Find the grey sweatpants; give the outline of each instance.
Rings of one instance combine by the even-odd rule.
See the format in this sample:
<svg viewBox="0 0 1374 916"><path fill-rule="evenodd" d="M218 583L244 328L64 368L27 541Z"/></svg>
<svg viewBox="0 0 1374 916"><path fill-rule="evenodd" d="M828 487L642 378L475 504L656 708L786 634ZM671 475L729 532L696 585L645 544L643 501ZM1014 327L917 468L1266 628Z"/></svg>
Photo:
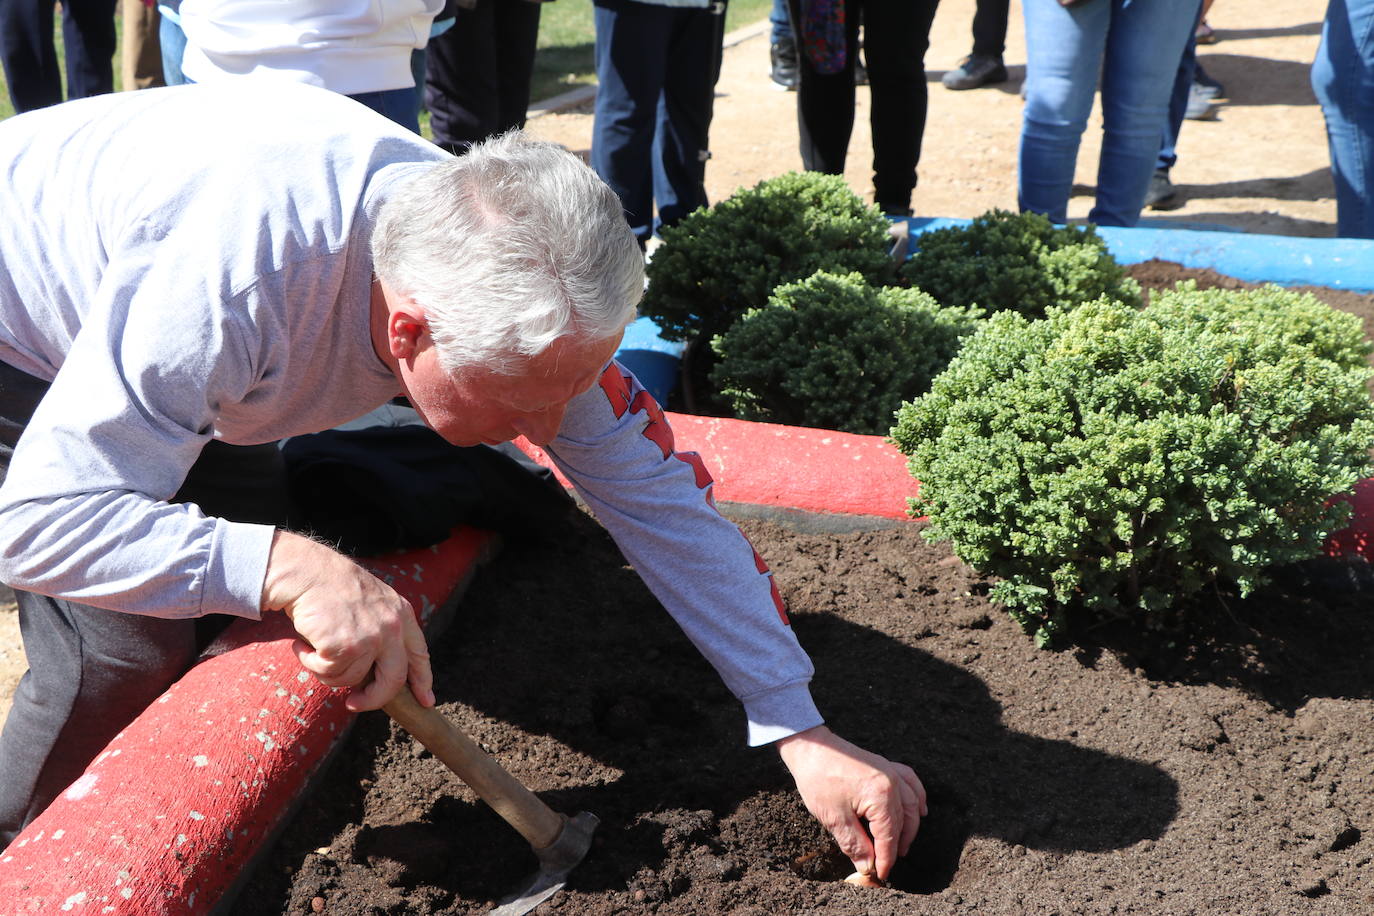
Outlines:
<svg viewBox="0 0 1374 916"><path fill-rule="evenodd" d="M15 693L13 705L0 736L0 851L75 779L108 742L189 668L214 631L231 617L172 620L116 612L16 590L22 636L29 667ZM281 456L276 445L237 447L211 441L193 466L175 500L195 503L208 513L236 520L284 525L287 504ZM47 384L0 361L0 486L16 443L47 389Z"/></svg>

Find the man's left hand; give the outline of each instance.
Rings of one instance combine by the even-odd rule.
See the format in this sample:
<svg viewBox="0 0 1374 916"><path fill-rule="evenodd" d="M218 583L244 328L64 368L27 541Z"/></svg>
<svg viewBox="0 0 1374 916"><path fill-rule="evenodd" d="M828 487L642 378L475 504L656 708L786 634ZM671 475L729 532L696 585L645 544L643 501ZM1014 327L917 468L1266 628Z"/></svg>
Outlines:
<svg viewBox="0 0 1374 916"><path fill-rule="evenodd" d="M914 771L904 764L896 763L864 750L839 737L822 725L777 741L779 753L792 774L807 809L831 832L843 853L850 858L859 873L876 874L879 879L886 880L897 857L907 853L917 833L921 818L928 813L925 789Z"/></svg>

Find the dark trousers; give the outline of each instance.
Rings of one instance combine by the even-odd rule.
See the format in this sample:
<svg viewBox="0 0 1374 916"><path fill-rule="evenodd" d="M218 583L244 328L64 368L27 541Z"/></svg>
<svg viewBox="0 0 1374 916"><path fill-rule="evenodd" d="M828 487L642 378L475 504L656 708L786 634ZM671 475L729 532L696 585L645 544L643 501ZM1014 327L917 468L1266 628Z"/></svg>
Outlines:
<svg viewBox="0 0 1374 916"><path fill-rule="evenodd" d="M0 740L0 850L76 779L114 736L183 674L216 630L231 619L220 616L195 620L170 620L116 612L16 590L21 632L29 667L17 689ZM286 503L282 457L276 445L238 447L209 442L174 500L196 503L208 513L245 521L282 525ZM0 484L17 441L48 385L0 361Z"/></svg>
<svg viewBox="0 0 1374 916"><path fill-rule="evenodd" d="M857 58L859 18L864 22L864 53L871 91L871 118L875 200L887 213L900 213L910 208L926 119L927 101L924 60L938 0L850 0L846 5L846 67L834 74L819 74L813 67L800 40L800 84L798 94L798 115L801 157L806 170L843 175L853 123L855 106L854 64ZM801 33L803 24L801 0L789 0L794 27Z"/></svg>
<svg viewBox="0 0 1374 916"><path fill-rule="evenodd" d="M0 0L0 59L15 110L21 112L57 104L64 100L54 38L54 0ZM115 0L63 0L63 33L69 98L77 99L113 91L112 58L116 48Z"/></svg>
<svg viewBox="0 0 1374 916"><path fill-rule="evenodd" d="M529 0L478 0L474 9L458 9L454 26L428 42L423 101L430 112L434 143L459 154L472 144L514 128L523 127L529 103L530 88L542 3Z"/></svg>
<svg viewBox="0 0 1374 916"><path fill-rule="evenodd" d="M599 83L595 106L591 164L599 176L619 195L631 228L643 244L657 228L672 225L708 202L704 184L705 164L709 157L708 132L713 113L714 88L720 72L725 3L706 8L667 7L627 0L594 0L596 69ZM653 216L657 202L657 225Z"/></svg>
<svg viewBox="0 0 1374 916"><path fill-rule="evenodd" d="M978 56L1001 58L1005 49L1005 42L1009 17L1009 0L977 0L972 26L973 42L972 53Z"/></svg>

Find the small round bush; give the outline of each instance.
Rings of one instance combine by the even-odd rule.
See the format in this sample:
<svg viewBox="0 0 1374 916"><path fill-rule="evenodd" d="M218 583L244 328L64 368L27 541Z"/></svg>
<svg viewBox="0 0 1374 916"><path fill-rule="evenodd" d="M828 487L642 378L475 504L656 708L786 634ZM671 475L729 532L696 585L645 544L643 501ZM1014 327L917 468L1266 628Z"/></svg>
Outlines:
<svg viewBox="0 0 1374 916"><path fill-rule="evenodd" d="M1055 226L1042 214L992 210L964 226L933 230L915 237L919 248L900 269L902 280L924 290L946 305L976 305L988 313L1010 309L1033 318L1043 317L1051 306L1071 307L1105 297L1131 305L1140 305L1140 287L1113 258L1093 227Z"/></svg>
<svg viewBox="0 0 1374 916"><path fill-rule="evenodd" d="M977 319L972 309L946 308L920 290L870 286L860 274L840 275L821 271L803 281L778 286L765 307L748 311L726 333L715 338L712 345L720 359L710 378L741 418L872 434L886 434L901 403L923 393L958 350L960 338L972 331Z"/></svg>
<svg viewBox="0 0 1374 916"><path fill-rule="evenodd" d="M712 207L697 210L675 226L662 230L662 243L647 266L648 286L639 313L654 320L667 340L711 340L747 310L764 306L776 285L808 277L819 270L847 273L856 271L875 282L889 282L896 274L889 252L888 220L852 192L842 177L808 172L785 174L740 191Z"/></svg>
<svg viewBox="0 0 1374 916"><path fill-rule="evenodd" d="M1374 414L1364 385L1370 374L1358 321L1303 295L1271 288L1255 293L1180 291L1144 311L1103 300L1035 321L1004 311L982 325L924 397L902 406L893 435L922 487L912 510L930 515L933 537L948 539L962 560L1001 579L992 593L1042 645L1061 635L1072 618L1161 612L1213 581L1234 584L1243 596L1263 582L1266 568L1312 556L1349 516L1348 504L1328 501L1368 473Z"/></svg>

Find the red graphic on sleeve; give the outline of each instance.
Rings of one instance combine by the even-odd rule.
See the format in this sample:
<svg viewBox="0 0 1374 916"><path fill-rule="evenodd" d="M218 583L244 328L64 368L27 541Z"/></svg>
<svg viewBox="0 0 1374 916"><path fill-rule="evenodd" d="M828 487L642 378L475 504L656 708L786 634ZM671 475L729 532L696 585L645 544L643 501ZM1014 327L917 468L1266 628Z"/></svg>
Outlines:
<svg viewBox="0 0 1374 916"><path fill-rule="evenodd" d="M697 452L676 452L673 433L661 407L647 390L641 390L631 396L630 376L624 375L618 364L612 361L602 375L598 383L606 396L616 419L622 419L626 413L645 413L647 421L642 434L660 448L665 461L672 457L689 465L693 470L697 488L703 491L707 503L715 508L714 496L710 488L714 480ZM784 625L790 625L784 602L770 571L760 555L749 545L754 554L756 570L769 579L772 600Z"/></svg>

